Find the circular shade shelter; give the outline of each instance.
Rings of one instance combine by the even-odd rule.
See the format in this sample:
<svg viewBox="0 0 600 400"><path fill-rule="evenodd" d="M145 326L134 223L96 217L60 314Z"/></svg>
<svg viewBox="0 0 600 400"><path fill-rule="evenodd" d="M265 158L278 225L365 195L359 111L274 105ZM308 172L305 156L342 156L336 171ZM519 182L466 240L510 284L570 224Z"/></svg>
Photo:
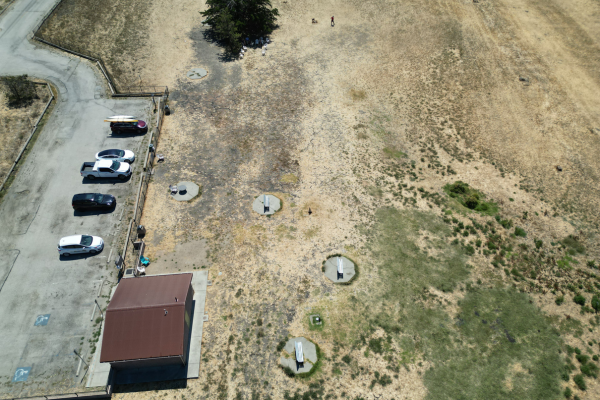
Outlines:
<svg viewBox="0 0 600 400"><path fill-rule="evenodd" d="M271 215L278 211L281 207L280 199L272 195L266 194L261 194L254 200L253 205L253 210L262 215Z"/></svg>
<svg viewBox="0 0 600 400"><path fill-rule="evenodd" d="M328 258L324 265L324 272L326 277L335 283L346 283L350 281L355 275L355 266L354 262L343 256L335 256Z"/></svg>
<svg viewBox="0 0 600 400"><path fill-rule="evenodd" d="M177 183L177 193L172 193L171 195L175 200L180 201L187 201L192 199L198 195L199 191L199 186L192 182L185 181Z"/></svg>
<svg viewBox="0 0 600 400"><path fill-rule="evenodd" d="M315 344L303 337L299 337L295 338L289 339L284 348L285 351L291 356L290 358L282 357L280 359L280 363L283 367L287 367L297 374L305 373L309 372L317 361L317 352ZM304 362L298 362L298 359L302 359Z"/></svg>

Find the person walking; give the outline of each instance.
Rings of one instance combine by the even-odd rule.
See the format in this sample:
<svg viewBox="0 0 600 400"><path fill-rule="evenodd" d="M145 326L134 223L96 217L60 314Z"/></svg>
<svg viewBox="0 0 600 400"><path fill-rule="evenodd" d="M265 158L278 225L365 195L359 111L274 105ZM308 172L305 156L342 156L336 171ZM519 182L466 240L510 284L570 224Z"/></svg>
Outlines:
<svg viewBox="0 0 600 400"><path fill-rule="evenodd" d="M331 25L332 27L335 26L334 20L334 16L332 16L331 19Z"/></svg>

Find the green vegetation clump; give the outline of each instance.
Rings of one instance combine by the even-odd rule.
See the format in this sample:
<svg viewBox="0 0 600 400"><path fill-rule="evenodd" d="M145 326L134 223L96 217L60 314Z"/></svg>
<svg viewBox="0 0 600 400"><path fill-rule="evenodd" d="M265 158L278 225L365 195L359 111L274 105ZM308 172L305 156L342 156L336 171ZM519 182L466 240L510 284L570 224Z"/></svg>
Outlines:
<svg viewBox="0 0 600 400"><path fill-rule="evenodd" d="M560 296L556 297L555 301L556 305L559 305L563 304L564 300L564 296Z"/></svg>
<svg viewBox="0 0 600 400"><path fill-rule="evenodd" d="M585 252L585 247L577 240L579 239L573 236L574 235L569 235L561 241L563 245L567 247L568 248L568 252L572 255L577 254L575 253L584 254Z"/></svg>
<svg viewBox="0 0 600 400"><path fill-rule="evenodd" d="M229 52L233 53L238 52L241 46L242 38L249 37L264 36L271 33L277 26L276 21L279 14L278 10L272 7L270 0L249 0L241 1L219 0L207 0L206 3L208 7L205 11L199 13L206 18L205 23L211 27L213 33Z"/></svg>
<svg viewBox="0 0 600 400"><path fill-rule="evenodd" d="M600 298L596 295L595 294L592 298L591 303L592 308L597 312L599 312L600 310Z"/></svg>
<svg viewBox="0 0 600 400"><path fill-rule="evenodd" d="M330 323L340 328L331 332L335 341L348 343L355 349L365 349L387 361L390 371L422 359L434 365L424 373L424 381L428 391L428 399L488 399L557 398L562 392L560 385L564 370L564 363L559 357L560 337L526 294L513 289L490 289L485 286L466 284L470 276L465 247L451 245L452 229L441 218L431 213L390 208L383 208L377 211L375 225L364 230L372 238L368 244L379 279L376 288L368 293L358 293L350 298L350 312ZM450 315L429 288L450 292L463 288L466 292L458 305L458 314ZM428 237L428 245L435 250L434 255L424 250L417 244L425 232ZM526 365L529 373L515 375L513 369L515 364ZM511 379L512 391L497 383ZM373 334L380 329L384 331L384 336L373 340Z"/></svg>
<svg viewBox="0 0 600 400"><path fill-rule="evenodd" d="M568 387L567 387L564 392L565 399L566 397L567 399L571 397L572 396L572 392L570 388Z"/></svg>
<svg viewBox="0 0 600 400"><path fill-rule="evenodd" d="M527 235L527 234L524 229L523 229L519 227L515 227L515 231L514 234L518 237L526 237Z"/></svg>
<svg viewBox="0 0 600 400"><path fill-rule="evenodd" d="M585 297L580 294L577 294L573 299L573 301L577 304L582 306L585 305L586 300Z"/></svg>
<svg viewBox="0 0 600 400"><path fill-rule="evenodd" d="M584 377L582 374L577 374L579 375L574 376L573 380L580 390L585 391L587 388Z"/></svg>
<svg viewBox="0 0 600 400"><path fill-rule="evenodd" d="M468 184L461 181L458 181L453 184L449 184L444 187L444 189L449 196L457 200L460 204L469 209L490 215L497 213L498 209L496 204L492 202L486 202L483 194L474 189L470 188Z"/></svg>

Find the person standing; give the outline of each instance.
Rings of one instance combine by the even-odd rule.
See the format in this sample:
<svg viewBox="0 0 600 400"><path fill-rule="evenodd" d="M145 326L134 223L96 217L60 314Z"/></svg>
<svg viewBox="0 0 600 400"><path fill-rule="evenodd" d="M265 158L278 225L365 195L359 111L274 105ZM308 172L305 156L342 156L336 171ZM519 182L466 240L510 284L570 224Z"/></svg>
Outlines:
<svg viewBox="0 0 600 400"><path fill-rule="evenodd" d="M335 25L334 20L334 16L332 16L331 19L331 26L333 27Z"/></svg>

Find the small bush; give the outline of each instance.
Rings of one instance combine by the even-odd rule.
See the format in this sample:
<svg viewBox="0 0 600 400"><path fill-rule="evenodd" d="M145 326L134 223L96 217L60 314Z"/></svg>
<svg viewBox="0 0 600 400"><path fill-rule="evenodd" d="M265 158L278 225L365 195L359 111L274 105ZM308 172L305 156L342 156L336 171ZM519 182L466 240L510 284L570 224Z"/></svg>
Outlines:
<svg viewBox="0 0 600 400"><path fill-rule="evenodd" d="M589 356L581 354L577 354L579 355L576 355L576 359L582 364L584 364L588 362L589 360Z"/></svg>
<svg viewBox="0 0 600 400"><path fill-rule="evenodd" d="M347 355L346 355L342 357L342 361L347 364L350 364L352 359L351 358L348 353Z"/></svg>
<svg viewBox="0 0 600 400"><path fill-rule="evenodd" d="M374 352L374 353L381 354L383 351L382 338L377 338L379 339L373 339L369 340L369 344L368 345L370 350Z"/></svg>
<svg viewBox="0 0 600 400"><path fill-rule="evenodd" d="M23 75L19 76L9 76L0 78L0 81L6 89L6 94L9 108L18 108L30 105L34 99L38 99L35 84L28 79L27 75Z"/></svg>
<svg viewBox="0 0 600 400"><path fill-rule="evenodd" d="M567 387L564 392L565 399L566 398L570 398L572 396L572 392L570 388L568 387Z"/></svg>
<svg viewBox="0 0 600 400"><path fill-rule="evenodd" d="M556 305L557 305L561 306L559 305L563 304L564 300L564 296L558 296L555 300Z"/></svg>
<svg viewBox="0 0 600 400"><path fill-rule="evenodd" d="M477 239L475 243L475 246L479 248L481 247L482 243L483 242L479 239Z"/></svg>
<svg viewBox="0 0 600 400"><path fill-rule="evenodd" d="M600 310L600 298L596 295L595 294L592 298L591 303L592 308L597 312L599 312Z"/></svg>
<svg viewBox="0 0 600 400"><path fill-rule="evenodd" d="M597 378L599 369L597 365L593 363L585 363L580 366L580 371L585 375L589 377Z"/></svg>
<svg viewBox="0 0 600 400"><path fill-rule="evenodd" d="M571 235L568 236L562 240L562 244L578 253L582 254L585 253L585 247L580 243L579 243L578 239Z"/></svg>
<svg viewBox="0 0 600 400"><path fill-rule="evenodd" d="M579 375L574 376L573 380L580 390L585 391L587 388L584 377L582 374L577 374Z"/></svg>
<svg viewBox="0 0 600 400"><path fill-rule="evenodd" d="M285 346L285 345L287 341L284 339L279 342L277 346L277 350L278 352L282 351Z"/></svg>
<svg viewBox="0 0 600 400"><path fill-rule="evenodd" d="M577 304L581 305L581 306L585 305L586 300L585 297L580 294L577 294L573 299L573 301Z"/></svg>
<svg viewBox="0 0 600 400"><path fill-rule="evenodd" d="M543 245L543 241L538 239L535 239L534 242L537 249L540 249Z"/></svg>
<svg viewBox="0 0 600 400"><path fill-rule="evenodd" d="M524 229L523 229L519 227L515 227L515 229L514 234L519 237L526 237L527 235L527 234Z"/></svg>
<svg viewBox="0 0 600 400"><path fill-rule="evenodd" d="M474 255L475 253L475 248L473 246L469 245L468 244L465 248L465 251L467 255Z"/></svg>

